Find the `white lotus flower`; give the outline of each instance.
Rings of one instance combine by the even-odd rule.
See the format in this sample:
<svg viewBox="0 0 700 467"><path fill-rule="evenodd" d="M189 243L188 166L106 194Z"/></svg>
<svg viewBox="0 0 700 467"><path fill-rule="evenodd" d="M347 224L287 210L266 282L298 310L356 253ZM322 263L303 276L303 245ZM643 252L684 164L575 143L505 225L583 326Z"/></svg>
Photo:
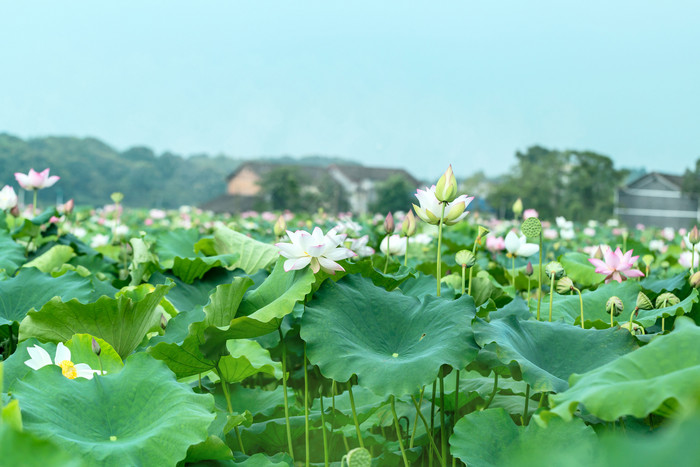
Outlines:
<svg viewBox="0 0 700 467"><path fill-rule="evenodd" d="M535 244L527 243L527 239L525 235L519 236L511 230L505 237L505 248L511 255L523 257L528 257L538 252L539 250L539 245Z"/></svg>
<svg viewBox="0 0 700 467"><path fill-rule="evenodd" d="M407 245L407 237L402 237L397 234L392 235L384 237L380 244L380 249L382 253L387 254L387 242L389 247L389 254L393 256L397 256L404 255L406 251Z"/></svg>
<svg viewBox="0 0 700 467"><path fill-rule="evenodd" d="M71 360L71 352L64 344L59 342L56 349L55 357L53 361L47 351L38 345L26 348L31 358L23 363L33 369L36 370L48 365L54 364L60 367L64 376L69 379L74 379L78 377L92 379L95 373L99 373L99 370L92 370L89 365L82 363L75 364Z"/></svg>
<svg viewBox="0 0 700 467"><path fill-rule="evenodd" d="M109 236L104 234L97 234L95 235L94 235L91 241L90 245L92 248L96 248L107 245L109 244L110 240Z"/></svg>
<svg viewBox="0 0 700 467"><path fill-rule="evenodd" d="M346 238L346 234L337 234L333 228L324 236L320 228L316 227L311 234L305 231L299 230L295 232L286 231L291 243L277 243L276 245L280 250L280 254L287 259L284 264L285 271L298 270L302 269L309 265L314 273L318 273L320 269L334 275L336 271L345 271L336 261L349 258L357 255L351 250L340 246Z"/></svg>
<svg viewBox="0 0 700 467"><path fill-rule="evenodd" d="M413 203L414 210L419 217L426 222L435 225L439 224L442 211L442 206L435 193L436 189L435 184L433 186L424 190L418 189L415 195L420 204L420 208ZM466 195L460 195L451 202L445 204L445 208L443 222L444 225L451 225L455 224L464 218L470 212L465 209L474 198Z"/></svg>
<svg viewBox="0 0 700 467"><path fill-rule="evenodd" d="M0 210L5 210L14 208L17 204L18 198L12 186L6 184L0 191Z"/></svg>
<svg viewBox="0 0 700 467"><path fill-rule="evenodd" d="M369 239L369 234L364 236L356 239L350 239L350 249L356 253L360 257L364 257L373 255L376 251L371 247L367 246Z"/></svg>

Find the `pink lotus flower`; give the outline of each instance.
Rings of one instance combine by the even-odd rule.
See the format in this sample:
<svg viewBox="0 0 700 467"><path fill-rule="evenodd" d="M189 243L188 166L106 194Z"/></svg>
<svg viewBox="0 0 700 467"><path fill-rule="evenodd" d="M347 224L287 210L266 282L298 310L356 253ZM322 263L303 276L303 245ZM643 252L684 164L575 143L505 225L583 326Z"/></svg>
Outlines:
<svg viewBox="0 0 700 467"><path fill-rule="evenodd" d="M538 217L538 213L535 209L529 208L531 209L526 209L523 213L523 219L527 219L533 217Z"/></svg>
<svg viewBox="0 0 700 467"><path fill-rule="evenodd" d="M603 250L604 261L596 258L591 258L587 259L596 267L595 273L606 274L605 283L609 283L613 279L620 283L625 280L631 277L644 277L644 273L637 269L631 269L640 256L632 256L634 250L630 250L623 254L619 247L613 252L611 248L606 246Z"/></svg>
<svg viewBox="0 0 700 467"><path fill-rule="evenodd" d="M57 176L49 176L49 167L41 172L37 172L32 168L27 175L19 172L14 174L16 179L20 186L26 190L36 190L51 187L61 178Z"/></svg>
<svg viewBox="0 0 700 467"><path fill-rule="evenodd" d="M345 271L336 261L349 258L357 255L349 249L340 246L346 238L345 234L337 234L333 228L324 236L320 228L316 227L311 234L305 231L299 230L295 232L286 231L291 243L277 243L276 245L280 250L280 254L287 259L284 264L285 271L300 270L309 265L315 274L321 269L333 275L337 271Z"/></svg>
<svg viewBox="0 0 700 467"><path fill-rule="evenodd" d="M498 237L486 236L486 248L490 251L495 253L496 252L501 251L505 249L505 242L503 237Z"/></svg>

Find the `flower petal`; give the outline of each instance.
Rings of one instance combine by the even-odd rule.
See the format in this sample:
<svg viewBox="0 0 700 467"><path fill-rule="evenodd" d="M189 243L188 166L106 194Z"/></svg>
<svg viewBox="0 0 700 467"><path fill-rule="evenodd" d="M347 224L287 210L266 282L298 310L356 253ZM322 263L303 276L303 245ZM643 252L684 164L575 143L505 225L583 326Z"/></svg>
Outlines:
<svg viewBox="0 0 700 467"><path fill-rule="evenodd" d="M71 353L69 349L60 341L57 346L56 351L54 362L57 365L66 360L69 361L71 360Z"/></svg>

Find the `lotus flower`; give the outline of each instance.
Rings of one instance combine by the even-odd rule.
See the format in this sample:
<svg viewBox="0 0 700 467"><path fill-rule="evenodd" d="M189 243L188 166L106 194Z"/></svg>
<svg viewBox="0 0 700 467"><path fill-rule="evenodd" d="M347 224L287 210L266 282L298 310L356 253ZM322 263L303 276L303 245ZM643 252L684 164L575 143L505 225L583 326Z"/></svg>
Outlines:
<svg viewBox="0 0 700 467"><path fill-rule="evenodd" d="M5 185L0 192L0 210L5 210L14 208L17 204L18 198L13 188L9 185Z"/></svg>
<svg viewBox="0 0 700 467"><path fill-rule="evenodd" d="M527 219L533 217L537 218L539 216L538 212L534 209L530 208L531 209L526 209L523 213L523 219Z"/></svg>
<svg viewBox="0 0 700 467"><path fill-rule="evenodd" d="M28 353L31 358L23 363L33 369L37 370L45 366L54 364L60 367L64 376L69 379L74 379L78 377L92 379L94 374L100 371L91 369L89 365L82 363L74 364L71 360L71 352L64 344L59 342L56 349L55 357L53 361L47 351L38 345L27 348Z"/></svg>
<svg viewBox="0 0 700 467"><path fill-rule="evenodd" d="M369 234L364 236L356 239L350 239L350 249L357 254L358 257L364 257L373 255L376 251L371 247L367 246L369 239Z"/></svg>
<svg viewBox="0 0 700 467"><path fill-rule="evenodd" d="M420 207L413 204L414 209L417 215L427 223L435 225L439 224L442 211L442 206L435 193L436 189L435 184L433 186L424 190L418 189L416 195L420 203ZM445 204L445 209L443 221L443 225L451 225L455 224L464 218L469 212L464 210L474 198L464 195L460 195L453 201Z"/></svg>
<svg viewBox="0 0 700 467"><path fill-rule="evenodd" d="M489 251L496 252L505 249L505 243L503 237L497 237L488 236L486 239L486 247Z"/></svg>
<svg viewBox="0 0 700 467"><path fill-rule="evenodd" d="M388 235L384 237L380 244L380 249L386 256L387 252L387 242L388 244L389 252L387 253L393 256L397 256L404 255L406 251L407 245L407 237L402 237L397 234L389 236Z"/></svg>
<svg viewBox="0 0 700 467"><path fill-rule="evenodd" d="M32 168L27 175L19 172L14 174L16 179L20 186L26 190L37 190L53 186L61 177L55 176L49 176L49 167L41 172L37 172Z"/></svg>
<svg viewBox="0 0 700 467"><path fill-rule="evenodd" d="M528 257L538 252L539 250L539 245L535 244L527 243L526 235L518 236L515 232L511 231L505 236L504 245L506 249L511 255L515 256Z"/></svg>
<svg viewBox="0 0 700 467"><path fill-rule="evenodd" d="M637 269L631 269L640 256L632 256L634 250L630 250L623 254L619 247L613 252L611 248L606 246L602 249L604 261L596 258L591 258L587 259L596 267L595 273L606 274L605 283L609 283L612 279L620 283L625 280L631 277L644 277L644 273Z"/></svg>
<svg viewBox="0 0 700 467"><path fill-rule="evenodd" d="M697 251L693 255L692 251L685 251L680 253L678 263L683 267L687 269L693 268L694 269L698 267L700 263L700 256ZM693 263L691 266L691 262Z"/></svg>
<svg viewBox="0 0 700 467"><path fill-rule="evenodd" d="M280 254L287 259L284 264L285 271L300 270L310 265L313 272L317 273L322 269L331 274L335 274L335 271L345 271L336 261L349 258L357 255L352 250L340 246L346 238L346 234L337 234L333 228L324 236L320 228L316 227L311 234L305 231L299 230L295 232L286 231L291 243L277 243L276 245L280 250Z"/></svg>

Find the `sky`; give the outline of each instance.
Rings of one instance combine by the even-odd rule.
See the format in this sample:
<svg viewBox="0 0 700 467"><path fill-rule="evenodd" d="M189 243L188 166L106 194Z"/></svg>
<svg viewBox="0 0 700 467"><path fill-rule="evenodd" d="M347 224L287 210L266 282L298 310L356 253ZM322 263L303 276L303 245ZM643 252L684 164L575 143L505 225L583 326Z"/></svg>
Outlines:
<svg viewBox="0 0 700 467"><path fill-rule="evenodd" d="M617 166L682 174L700 155L700 3L696 1L483 1L451 0L407 1L236 1L230 0L0 1L0 131L26 138L53 135L97 137L119 150L143 144L159 152L225 154L234 157L323 154L348 158L372 166L403 167L421 178L438 177L450 163L459 177L481 170L492 177L506 172L515 164L515 152L536 144L555 149L592 150L611 157Z"/></svg>

